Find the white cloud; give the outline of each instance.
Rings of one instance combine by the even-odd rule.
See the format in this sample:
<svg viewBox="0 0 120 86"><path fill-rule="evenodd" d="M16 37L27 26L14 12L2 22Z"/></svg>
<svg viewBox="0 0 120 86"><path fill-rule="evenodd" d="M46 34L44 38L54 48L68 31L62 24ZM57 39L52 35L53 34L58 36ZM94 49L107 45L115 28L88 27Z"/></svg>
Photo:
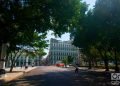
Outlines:
<svg viewBox="0 0 120 86"><path fill-rule="evenodd" d="M89 8L93 8L93 7L95 4L96 0L82 0L85 1L88 5L89 3Z"/></svg>
<svg viewBox="0 0 120 86"><path fill-rule="evenodd" d="M58 39L59 40L66 41L70 39L70 34L68 33L63 34L61 37L56 37L52 34L55 32L51 31L48 31L48 32L46 40L50 40L52 38Z"/></svg>

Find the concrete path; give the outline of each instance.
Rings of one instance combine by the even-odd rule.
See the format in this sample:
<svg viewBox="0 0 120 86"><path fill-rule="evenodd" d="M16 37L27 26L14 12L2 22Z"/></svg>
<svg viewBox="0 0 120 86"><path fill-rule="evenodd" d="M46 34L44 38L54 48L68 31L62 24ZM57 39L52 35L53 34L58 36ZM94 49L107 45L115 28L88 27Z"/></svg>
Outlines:
<svg viewBox="0 0 120 86"><path fill-rule="evenodd" d="M8 72L10 68L7 68L5 69L7 73L1 77L0 78L0 86L1 86L1 83L5 82L9 82L15 79L24 75L24 73L26 73L36 68L37 67L29 67L28 69L17 67L13 69L13 72Z"/></svg>
<svg viewBox="0 0 120 86"><path fill-rule="evenodd" d="M106 79L104 73L100 72L93 72L87 71L80 69L78 74L76 74L74 73L74 69L65 68L61 68L53 66L42 66L40 67L39 67L35 69L30 72L25 74L24 77L21 78L16 80L9 83L8 82L8 86L111 86L110 83L109 79Z"/></svg>
<svg viewBox="0 0 120 86"><path fill-rule="evenodd" d="M52 66L42 66L34 70L31 71L31 72L24 74L26 75L22 78L14 81L9 84L12 84L12 86L73 86L73 81L72 79L73 75L72 77L72 72L67 69L63 68L60 68Z"/></svg>

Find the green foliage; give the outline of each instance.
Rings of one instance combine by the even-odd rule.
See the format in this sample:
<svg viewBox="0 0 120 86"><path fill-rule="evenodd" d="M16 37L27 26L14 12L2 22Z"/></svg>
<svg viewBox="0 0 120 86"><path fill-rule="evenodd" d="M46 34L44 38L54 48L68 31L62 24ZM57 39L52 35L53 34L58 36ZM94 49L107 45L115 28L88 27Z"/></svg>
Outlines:
<svg viewBox="0 0 120 86"><path fill-rule="evenodd" d="M47 48L47 44L45 40L47 31L50 30L54 31L55 35L57 35L59 36L64 33L69 31L76 27L84 11L82 8L84 8L84 4L86 3L82 3L81 0L26 0L23 2L20 1L22 0L0 0L0 45L2 45L4 43L9 43L10 45L10 46L7 51L8 51L8 54L6 55L9 55L9 53L21 50L27 47L32 48L34 48L34 50L38 50L37 53L37 54L41 56L45 54L43 50L46 46ZM27 52L30 51L26 49L26 52L25 50L23 51L31 56L34 57L35 53L33 52Z"/></svg>
<svg viewBox="0 0 120 86"><path fill-rule="evenodd" d="M68 30L76 26L75 24L77 23L81 13L80 12L81 9L83 5L81 1L79 0L39 0L29 0L22 2L20 1L22 0L1 0L0 3L0 45L3 43L9 43L10 45L8 51L15 51L18 47L19 49L21 48L16 46L28 46L36 48L45 48L47 45L45 40L44 40L46 36L46 32L49 30L53 30L55 34L59 36L64 33L70 31Z"/></svg>
<svg viewBox="0 0 120 86"><path fill-rule="evenodd" d="M66 57L61 61L65 64L65 65L70 64L73 62L74 58L70 56Z"/></svg>
<svg viewBox="0 0 120 86"><path fill-rule="evenodd" d="M40 33L43 33L47 31L48 30L52 30L57 34L60 36L63 33L69 30L67 29L70 28L73 22L77 21L77 17L78 17L80 13L79 11L81 6L81 2L78 0L60 0L62 1L56 0L47 0L43 1L39 0L28 0L24 2L23 3L18 0L3 0L1 1L0 2L0 29L0 43L5 43L10 42L12 45L11 41L18 40L16 41L20 41L17 43L24 41L21 39L26 39L26 42L32 41L33 35L35 30L36 31Z"/></svg>
<svg viewBox="0 0 120 86"><path fill-rule="evenodd" d="M71 33L71 34L73 37L73 44L78 47L84 49L84 53L89 57L97 57L96 55L105 61L105 65L107 66L108 64L108 60L110 60L114 59L115 61L115 65L117 66L118 64L117 59L119 59L120 43L120 34L119 36L120 30L120 25L119 27L120 21L119 23L120 19L119 17L120 13L120 1L118 0L104 0L104 3L103 0L96 0L96 2L95 7L91 10L87 11L87 13L84 13L84 17L83 17L81 22L79 22L78 28L75 28L74 33Z"/></svg>
<svg viewBox="0 0 120 86"><path fill-rule="evenodd" d="M73 62L74 58L70 56L68 56L67 59L68 64L71 64Z"/></svg>
<svg viewBox="0 0 120 86"><path fill-rule="evenodd" d="M65 65L66 67L67 63L67 58L64 58L62 61Z"/></svg>

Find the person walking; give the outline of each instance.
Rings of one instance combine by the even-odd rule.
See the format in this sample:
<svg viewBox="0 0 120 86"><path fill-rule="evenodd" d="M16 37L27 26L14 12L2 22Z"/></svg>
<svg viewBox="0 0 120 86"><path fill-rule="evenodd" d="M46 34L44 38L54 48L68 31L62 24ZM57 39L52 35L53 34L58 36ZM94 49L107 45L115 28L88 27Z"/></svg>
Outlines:
<svg viewBox="0 0 120 86"><path fill-rule="evenodd" d="M78 73L79 71L77 66L75 69L75 73Z"/></svg>
<svg viewBox="0 0 120 86"><path fill-rule="evenodd" d="M79 69L77 63L75 66L75 73L78 73Z"/></svg>
<svg viewBox="0 0 120 86"><path fill-rule="evenodd" d="M23 66L21 63L21 68L22 70L22 66Z"/></svg>

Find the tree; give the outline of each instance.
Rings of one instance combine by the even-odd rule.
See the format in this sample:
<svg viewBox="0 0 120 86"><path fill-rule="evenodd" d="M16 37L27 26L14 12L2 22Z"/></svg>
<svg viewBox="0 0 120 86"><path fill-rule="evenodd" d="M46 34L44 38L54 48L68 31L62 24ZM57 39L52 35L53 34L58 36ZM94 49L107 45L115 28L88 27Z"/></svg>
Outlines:
<svg viewBox="0 0 120 86"><path fill-rule="evenodd" d="M64 58L62 61L65 65L66 68L67 66L67 62L68 64L67 59L68 58Z"/></svg>
<svg viewBox="0 0 120 86"><path fill-rule="evenodd" d="M120 13L119 8L120 10L119 4L120 6L120 1L116 0L105 0L104 2L101 0L97 0L95 5L94 9L93 9L89 11L88 10L86 14L84 14L85 18L84 16L81 22L80 21L78 26L81 26L77 28L76 28L74 32L76 33L72 33L73 39L74 39L73 44L79 47L79 48L83 48L88 56L91 56L89 51L93 45L98 52L99 52L99 54L103 60L105 64L106 71L110 70L109 69L108 65L110 58L108 57L114 56L115 68L116 71L120 70L119 69L118 65L119 53L120 45L119 47L120 40L119 31L120 33L120 28L119 23L120 19L119 17ZM92 54L92 58L94 55L96 54Z"/></svg>
<svg viewBox="0 0 120 86"><path fill-rule="evenodd" d="M81 27L76 28L74 32L74 33L71 34L72 37L73 35L73 40L74 38L73 43L73 44L78 47L83 49L85 51L83 53L87 56L89 64L89 69L91 69L91 67L92 57L90 57L94 55L91 55L90 51L91 49L91 47L93 47L96 41L97 36L97 32L98 31L94 30L93 26L94 26L93 18L93 14L92 10L88 11L87 14L85 14L86 10L84 12L83 19L79 22L79 26Z"/></svg>
<svg viewBox="0 0 120 86"><path fill-rule="evenodd" d="M11 45L17 46L16 45L17 43L18 45L22 43L25 45L29 45L27 43L32 41L33 39L34 32L43 33L44 33L49 30L53 30L55 34L59 35L59 36L63 33L69 31L69 29L75 26L75 22L76 22L80 15L80 11L82 4L83 3L79 0L44 0L46 1L38 0L26 0L22 2L21 0L1 0L0 3L0 29L0 43L1 47L3 44L9 43L11 47ZM15 42L13 41L16 41L15 45L13 44L11 44ZM24 39L24 43L23 41ZM6 52L5 50L4 52Z"/></svg>
<svg viewBox="0 0 120 86"><path fill-rule="evenodd" d="M36 31L41 33L42 32L46 32L46 31L51 29L52 30L57 34L59 34L59 35L67 31L68 31L68 26L70 29L70 24L72 24L73 18L74 18L80 14L79 11L81 4L82 3L78 0L61 0L63 1L55 0L48 0L44 1L38 0L32 1L34 0L29 0L22 2L18 0L16 1L17 0L10 1L12 0L8 0L6 1L0 1L1 16L0 19L0 27L2 27L0 33L1 31L1 36L0 34L1 39L0 39L2 44L2 42L4 43L9 42L12 38L21 33L27 32L32 33L36 30ZM4 34L5 33L7 34Z"/></svg>
<svg viewBox="0 0 120 86"><path fill-rule="evenodd" d="M18 43L18 40L21 40L19 39L17 39L17 40L12 42L12 44L8 49L9 52L8 53L9 57L8 55L8 60L12 61L11 62L10 72L12 72L13 68L14 67L16 62L19 58L21 56L23 56L25 58L29 58L30 57L35 58L33 57L41 56L45 55L44 48L47 47L46 41L44 40L46 37L46 35L44 34L40 34L36 32L34 32L33 37L33 41L29 41L29 40L28 38L29 43L28 41L27 43L25 38L22 39L21 38L22 42ZM24 52L24 56L23 54Z"/></svg>
<svg viewBox="0 0 120 86"><path fill-rule="evenodd" d="M71 64L73 62L74 58L70 56L65 57L62 61L65 65L65 67L69 64Z"/></svg>
<svg viewBox="0 0 120 86"><path fill-rule="evenodd" d="M72 64L72 63L74 59L73 57L69 56L67 58L68 62L67 60L68 64Z"/></svg>
<svg viewBox="0 0 120 86"><path fill-rule="evenodd" d="M103 4L103 1L101 0L97 0L96 3L94 11L94 13L96 20L99 20L99 22L96 22L97 26L97 29L98 27L101 33L102 31L100 38L101 41L104 48L104 50L105 48L107 52L108 51L112 50L114 53L115 63L116 67L115 65L115 70L117 71L119 70L118 66L118 62L117 61L118 57L116 57L117 51L118 53L120 48L119 45L120 42L119 39L120 36L118 35L120 31L119 23L120 19L119 20L120 11L117 9L120 9L119 4L120 6L120 1L116 0L105 0Z"/></svg>
<svg viewBox="0 0 120 86"><path fill-rule="evenodd" d="M18 51L14 51L10 53L9 59L11 63L10 66L10 72L12 72L13 68L14 67L16 62L20 56L21 56L23 51L21 50L16 50Z"/></svg>

